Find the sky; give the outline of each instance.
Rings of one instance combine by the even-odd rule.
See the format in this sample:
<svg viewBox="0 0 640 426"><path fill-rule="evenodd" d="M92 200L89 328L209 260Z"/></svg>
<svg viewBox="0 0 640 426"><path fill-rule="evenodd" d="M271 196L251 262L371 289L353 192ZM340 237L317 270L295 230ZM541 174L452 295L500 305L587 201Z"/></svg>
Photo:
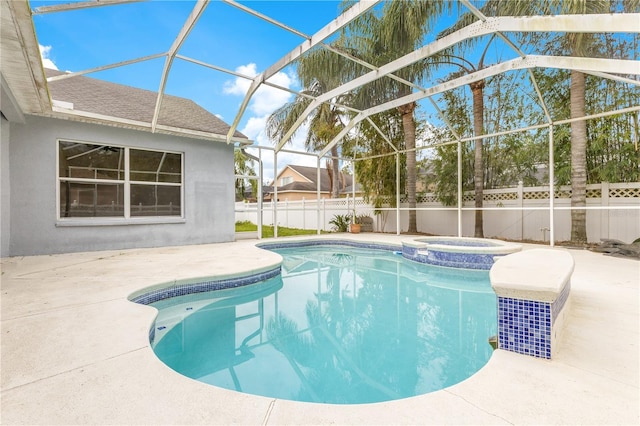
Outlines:
<svg viewBox="0 0 640 426"><path fill-rule="evenodd" d="M73 72L167 52L193 9L195 2L190 0L161 0L34 15L34 24L45 67ZM304 39L218 0L212 0L177 53L181 55L251 77L256 76L302 43ZM250 84L249 80L181 60L175 59L169 76L165 93L191 99L229 124L233 122ZM247 1L239 3L307 35L313 35L339 15L339 1L324 0L320 1ZM237 129L260 146L273 146L264 133L265 120L274 110L293 99L293 94L263 85L254 95ZM90 74L87 76L158 92L165 57ZM270 81L286 88L302 90L292 67L288 67L274 75ZM289 163L316 166L316 157L280 153L278 157L278 169ZM304 151L305 128L301 128L286 149ZM39 7L70 3L70 0L33 1L29 3L34 11ZM265 177L273 175L273 153L264 150Z"/></svg>
<svg viewBox="0 0 640 426"><path fill-rule="evenodd" d="M154 0L133 3L35 15L34 23L45 66L65 71L79 71L167 52L194 8L195 0ZM178 51L179 55L223 68L248 77L256 76L302 43L304 38L249 14L220 0L212 0ZM233 123L251 80L175 58L167 82L165 93L190 99L228 123ZM238 2L310 37L339 15L340 0L253 0ZM294 98L291 93L263 85L253 96L237 128L258 146L274 146L264 133L266 119L274 111ZM157 92L166 58L162 57L92 74L88 76ZM280 152L276 169L281 170L287 164L317 166L317 157ZM292 67L286 67L272 77L270 81L284 87L298 91L302 89ZM487 57L487 62L510 59L518 55L495 38ZM274 174L274 157L272 151L263 150L264 181L269 184ZM305 127L301 127L284 149L304 152ZM418 116L441 126L432 106L424 99ZM435 34L456 20L454 15L438 19L439 28L426 39L427 43L435 38ZM31 8L68 3L73 0L31 0ZM452 68L439 76L434 76L425 87L434 85L449 72L459 70ZM475 62L483 48L467 54L464 58ZM524 48L536 50L533 45Z"/></svg>

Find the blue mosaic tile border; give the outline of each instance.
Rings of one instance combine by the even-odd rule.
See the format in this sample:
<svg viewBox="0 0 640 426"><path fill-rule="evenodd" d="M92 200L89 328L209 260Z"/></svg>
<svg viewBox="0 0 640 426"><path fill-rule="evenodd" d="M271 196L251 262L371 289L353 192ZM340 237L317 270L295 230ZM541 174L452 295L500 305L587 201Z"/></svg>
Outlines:
<svg viewBox="0 0 640 426"><path fill-rule="evenodd" d="M571 286L569 281L565 286L557 299L552 303L537 301L532 301L502 297L498 297L498 336L499 348L519 353L547 359L551 359L551 341L554 323L568 300Z"/></svg>
<svg viewBox="0 0 640 426"><path fill-rule="evenodd" d="M240 287L266 280L281 274L281 267L279 266L270 270L263 272L246 276L204 281L204 282L185 284L179 284L164 288L151 291L135 297L131 301L141 304L148 305L155 302L169 298L204 292Z"/></svg>
<svg viewBox="0 0 640 426"><path fill-rule="evenodd" d="M551 308L552 316L552 322L555 322L560 312L562 311L569 296L571 285L569 281L563 289L561 293L558 297L552 304Z"/></svg>
<svg viewBox="0 0 640 426"><path fill-rule="evenodd" d="M336 245L367 249L393 251L400 251L400 246L396 245L377 243L340 240L307 240L305 241L277 242L269 243L263 243L256 245L260 248L268 250L283 248L291 248L313 246L327 246Z"/></svg>
<svg viewBox="0 0 640 426"><path fill-rule="evenodd" d="M502 297L498 297L498 348L536 357L551 359L551 339L552 325L551 306L548 302L532 301Z"/></svg>
<svg viewBox="0 0 640 426"><path fill-rule="evenodd" d="M472 253L450 252L439 251L431 248L427 249L427 254L420 253L418 248L415 247L403 246L402 253L405 258L417 262L447 267L480 270L489 270L493 266L495 257L499 257L501 255L491 254Z"/></svg>

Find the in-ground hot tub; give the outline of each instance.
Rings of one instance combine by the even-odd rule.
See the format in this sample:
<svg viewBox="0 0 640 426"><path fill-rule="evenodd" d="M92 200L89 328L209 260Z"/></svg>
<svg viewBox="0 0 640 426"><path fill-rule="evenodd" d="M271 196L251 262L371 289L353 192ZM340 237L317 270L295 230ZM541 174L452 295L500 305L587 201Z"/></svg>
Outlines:
<svg viewBox="0 0 640 426"><path fill-rule="evenodd" d="M521 251L522 245L491 239L460 237L449 237L436 236L432 237L423 237L402 241L402 255L406 258L417 262L447 267L489 270L497 257Z"/></svg>

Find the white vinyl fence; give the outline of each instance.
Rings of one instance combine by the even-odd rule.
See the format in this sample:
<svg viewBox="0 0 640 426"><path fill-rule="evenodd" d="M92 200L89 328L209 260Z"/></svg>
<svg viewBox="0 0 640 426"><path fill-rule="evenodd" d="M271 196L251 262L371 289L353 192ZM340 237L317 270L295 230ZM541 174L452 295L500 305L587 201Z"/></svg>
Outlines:
<svg viewBox="0 0 640 426"><path fill-rule="evenodd" d="M549 187L524 187L520 185L513 188L484 190L484 235L488 237L516 240L550 241ZM587 234L589 242L598 242L604 238L618 239L628 243L640 237L640 183L604 183L587 186ZM396 233L396 209L390 209L374 214L374 208L360 198L320 199L319 210L317 200L279 201L275 210L274 203L263 203L263 225L273 225L277 219L278 226L306 229L317 229L319 223L320 230L333 230L329 222L335 214L370 214L374 219L374 231ZM456 207L446 207L439 203L433 193L418 197L417 227L420 233L454 236L458 234L458 212ZM570 241L571 223L570 201L571 187L556 187L554 202L554 241ZM474 236L474 192L464 193L461 227L463 236ZM250 221L257 224L258 204L238 202L236 206L236 221ZM408 212L406 204L401 204L400 217L401 232L408 229Z"/></svg>

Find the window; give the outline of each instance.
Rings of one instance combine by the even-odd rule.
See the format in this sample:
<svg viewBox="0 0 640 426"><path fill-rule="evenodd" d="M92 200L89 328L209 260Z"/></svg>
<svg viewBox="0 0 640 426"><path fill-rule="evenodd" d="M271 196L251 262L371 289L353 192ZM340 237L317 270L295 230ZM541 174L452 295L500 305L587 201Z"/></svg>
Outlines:
<svg viewBox="0 0 640 426"><path fill-rule="evenodd" d="M59 218L106 217L116 217L120 218L182 216L182 202L183 178L182 153L146 150L135 148L113 146L61 140L58 147L59 213Z"/></svg>
<svg viewBox="0 0 640 426"><path fill-rule="evenodd" d="M280 186L284 186L293 182L293 177L289 176L285 176L280 179Z"/></svg>

